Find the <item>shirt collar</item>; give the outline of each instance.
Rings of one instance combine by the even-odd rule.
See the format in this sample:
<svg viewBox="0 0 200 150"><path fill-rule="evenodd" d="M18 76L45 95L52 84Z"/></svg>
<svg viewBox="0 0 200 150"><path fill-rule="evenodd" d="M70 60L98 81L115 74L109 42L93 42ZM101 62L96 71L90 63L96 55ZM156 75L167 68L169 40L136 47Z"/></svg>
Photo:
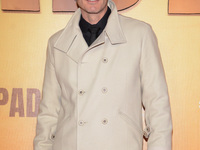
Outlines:
<svg viewBox="0 0 200 150"><path fill-rule="evenodd" d="M97 24L93 25L92 25L83 18L81 14L81 16L79 24L80 27L82 32L84 33L88 31L89 28L91 28L91 26L97 26L101 29L104 29L107 23L107 21L111 12L111 8L110 10L109 6L105 14Z"/></svg>

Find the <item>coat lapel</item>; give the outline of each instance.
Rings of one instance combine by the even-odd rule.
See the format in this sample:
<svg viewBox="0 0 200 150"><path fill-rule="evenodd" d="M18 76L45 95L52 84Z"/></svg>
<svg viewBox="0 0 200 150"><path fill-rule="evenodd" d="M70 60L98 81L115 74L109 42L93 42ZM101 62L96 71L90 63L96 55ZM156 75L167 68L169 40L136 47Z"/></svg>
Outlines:
<svg viewBox="0 0 200 150"><path fill-rule="evenodd" d="M84 39L82 35L82 33L79 27L79 23L81 12L79 8L74 14L68 23L64 30L61 34L57 40L54 45L55 48L60 50L64 52L72 59L76 62L78 63L79 59L83 54L86 49L88 48L87 44Z"/></svg>
<svg viewBox="0 0 200 150"><path fill-rule="evenodd" d="M115 45L113 44L119 44L126 43L126 39L121 26L120 24L119 17L116 6L115 5L112 1L109 1L108 5L111 9L112 11L109 18L108 19L108 20L105 30L108 37L111 43L111 44Z"/></svg>
<svg viewBox="0 0 200 150"><path fill-rule="evenodd" d="M72 42L70 47L67 52L67 55L76 62L78 63L80 59L86 51L88 48L88 46L83 37L81 32L78 34L77 35Z"/></svg>

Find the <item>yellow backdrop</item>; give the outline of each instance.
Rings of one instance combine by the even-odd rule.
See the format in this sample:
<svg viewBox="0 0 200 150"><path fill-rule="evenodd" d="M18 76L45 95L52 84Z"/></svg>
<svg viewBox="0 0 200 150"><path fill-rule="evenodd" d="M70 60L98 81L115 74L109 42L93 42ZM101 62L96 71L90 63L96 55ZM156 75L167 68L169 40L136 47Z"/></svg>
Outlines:
<svg viewBox="0 0 200 150"><path fill-rule="evenodd" d="M30 112L34 112L36 106L30 104L30 100L34 104L40 95L43 79L43 74L45 61L47 40L52 34L65 26L72 14L70 13L52 13L52 2L49 0L40 0L40 5L41 11L37 13L19 12L6 12L0 11L0 97L0 150L32 150L33 146L32 142L35 134L36 117L31 117ZM168 0L141 0L137 5L125 11L121 12L124 15L142 20L151 24L157 36L165 70L169 89L174 131L173 132L173 150L199 150L200 128L200 51L200 15L168 15ZM30 95L30 90L37 91L35 94ZM23 108L24 111L18 112L17 107ZM15 112L9 111L15 107Z"/></svg>

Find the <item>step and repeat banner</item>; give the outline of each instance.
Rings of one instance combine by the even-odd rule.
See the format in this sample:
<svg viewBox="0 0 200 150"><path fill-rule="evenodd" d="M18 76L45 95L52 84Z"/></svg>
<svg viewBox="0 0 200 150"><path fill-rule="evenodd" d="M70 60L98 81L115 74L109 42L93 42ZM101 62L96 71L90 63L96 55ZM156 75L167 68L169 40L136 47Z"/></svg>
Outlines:
<svg viewBox="0 0 200 150"><path fill-rule="evenodd" d="M38 108L42 95L42 87L44 72L44 68L46 57L46 51L47 41L50 36L57 31L65 27L76 8L75 2L71 0L27 0L1 0L0 21L0 150L33 150L33 139L35 135L36 119L38 112ZM131 0L121 1L115 0L120 13L124 15L144 21L151 24L157 36L166 76L169 89L170 100L172 112L173 126L173 150L199 150L200 146L199 142L200 136L200 41L200 2L195 0L187 0L183 1L179 0ZM144 150L148 149L144 141Z"/></svg>

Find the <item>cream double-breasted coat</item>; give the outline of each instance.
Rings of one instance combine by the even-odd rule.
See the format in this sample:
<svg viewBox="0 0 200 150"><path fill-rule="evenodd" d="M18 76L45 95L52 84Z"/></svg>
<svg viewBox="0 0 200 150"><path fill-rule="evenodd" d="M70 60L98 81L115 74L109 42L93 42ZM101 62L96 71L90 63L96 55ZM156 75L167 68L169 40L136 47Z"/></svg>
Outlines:
<svg viewBox="0 0 200 150"><path fill-rule="evenodd" d="M150 26L143 22L120 15L118 15L116 7L112 1L108 1L108 5L112 11L105 29L95 42L89 48L83 37L80 29L78 25L81 13L79 8L75 13L64 30L58 32L51 37L48 44L47 56L45 74L43 89L43 97L40 106L37 125L37 132L34 141L34 149L37 150L142 150L143 135L149 137L148 142L148 150L171 150L171 142L172 126L170 108L167 88L162 64L156 38ZM142 106L145 106L145 115L146 127L143 132L142 123Z"/></svg>

